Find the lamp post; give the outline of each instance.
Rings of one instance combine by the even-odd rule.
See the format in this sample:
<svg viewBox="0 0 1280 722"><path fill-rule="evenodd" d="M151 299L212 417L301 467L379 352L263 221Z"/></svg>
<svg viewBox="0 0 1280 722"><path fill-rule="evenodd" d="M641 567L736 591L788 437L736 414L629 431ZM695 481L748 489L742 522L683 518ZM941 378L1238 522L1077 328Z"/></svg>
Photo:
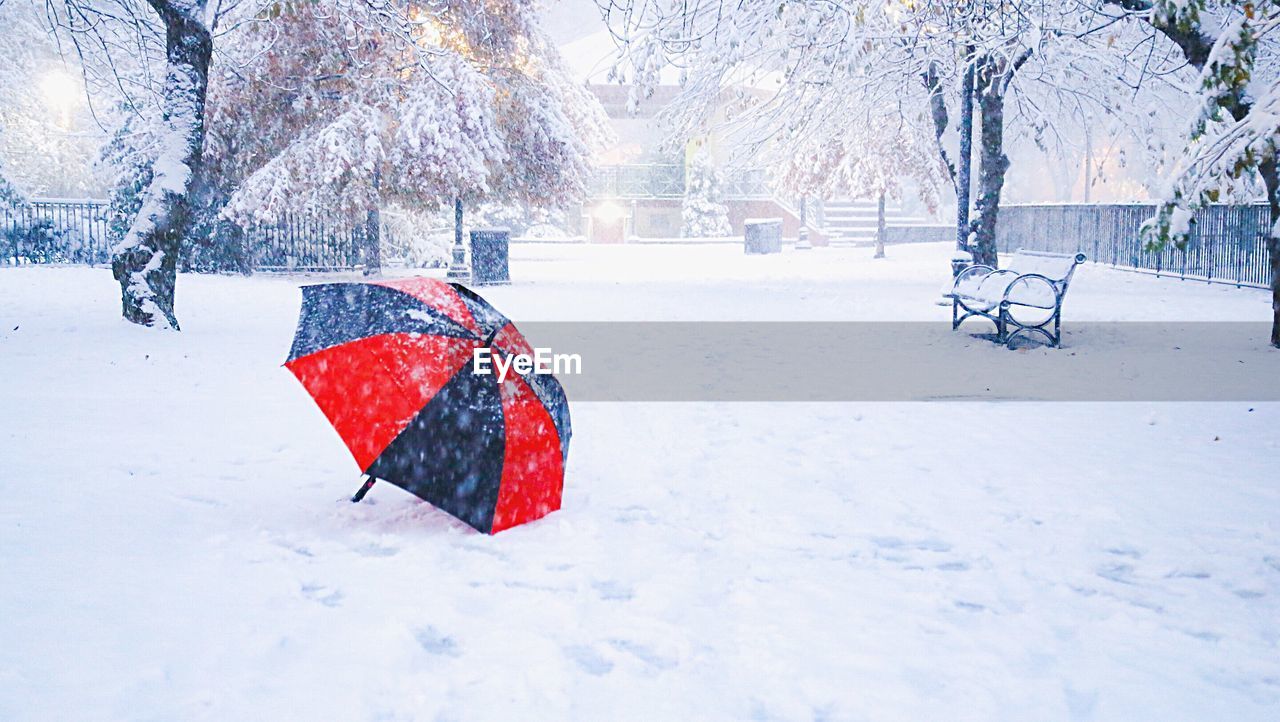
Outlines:
<svg viewBox="0 0 1280 722"><path fill-rule="evenodd" d="M447 272L447 279L468 284L471 280L471 271L467 261L467 252L463 242L463 206L460 196L454 202L455 220L455 229L451 263Z"/></svg>

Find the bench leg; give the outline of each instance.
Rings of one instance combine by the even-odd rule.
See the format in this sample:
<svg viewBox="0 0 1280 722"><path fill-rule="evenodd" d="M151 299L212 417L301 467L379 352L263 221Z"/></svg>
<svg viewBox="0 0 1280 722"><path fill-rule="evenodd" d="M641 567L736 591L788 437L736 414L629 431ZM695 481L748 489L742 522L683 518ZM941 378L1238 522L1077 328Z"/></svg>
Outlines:
<svg viewBox="0 0 1280 722"><path fill-rule="evenodd" d="M1049 348L1059 348L1061 340L1060 321L1061 310L1059 306L1050 318L1037 325L1024 325L1020 323L1009 314L1006 309L1002 308L1000 317L1002 326L1000 342L1012 348L1012 340L1020 334L1037 333L1044 338Z"/></svg>

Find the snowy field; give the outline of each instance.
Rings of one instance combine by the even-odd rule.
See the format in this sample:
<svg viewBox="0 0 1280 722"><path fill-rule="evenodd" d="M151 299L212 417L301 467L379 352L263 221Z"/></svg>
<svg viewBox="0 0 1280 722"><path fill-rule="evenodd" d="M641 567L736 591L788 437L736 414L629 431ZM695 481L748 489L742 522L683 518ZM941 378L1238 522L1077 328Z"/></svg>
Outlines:
<svg viewBox="0 0 1280 722"><path fill-rule="evenodd" d="M180 277L180 335L143 330L119 320L118 290L107 269L0 268L0 719L9 720L926 720L1276 720L1280 714L1280 407L1273 403L576 403L563 511L493 537L481 536L390 485L377 485L363 505L346 501L359 484L353 460L302 389L282 367L297 319L300 277ZM485 293L499 309L521 320L940 320L950 311L935 304L948 267L946 246L891 247L882 262L867 249L827 249L751 258L730 247L607 247L546 244L514 247L514 285ZM1266 321L1270 310L1264 292L1161 279L1086 265L1067 299L1067 320Z"/></svg>

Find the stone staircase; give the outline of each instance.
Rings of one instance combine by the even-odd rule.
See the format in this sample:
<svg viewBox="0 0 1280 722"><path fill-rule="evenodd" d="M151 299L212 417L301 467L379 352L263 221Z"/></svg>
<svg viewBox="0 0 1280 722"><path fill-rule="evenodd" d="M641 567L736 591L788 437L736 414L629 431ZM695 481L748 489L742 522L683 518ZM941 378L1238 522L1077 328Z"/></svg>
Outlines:
<svg viewBox="0 0 1280 722"><path fill-rule="evenodd" d="M861 247L874 245L877 228L877 200L832 200L825 203L822 230L831 239L830 245L837 247ZM929 223L927 218L906 214L899 206L886 203L886 225L891 226L921 225Z"/></svg>

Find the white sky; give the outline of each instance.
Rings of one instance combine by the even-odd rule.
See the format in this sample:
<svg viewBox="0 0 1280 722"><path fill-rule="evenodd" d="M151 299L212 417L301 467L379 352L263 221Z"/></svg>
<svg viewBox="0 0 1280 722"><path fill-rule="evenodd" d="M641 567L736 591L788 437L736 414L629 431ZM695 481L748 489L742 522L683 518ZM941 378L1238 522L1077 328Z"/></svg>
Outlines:
<svg viewBox="0 0 1280 722"><path fill-rule="evenodd" d="M547 0L547 12L543 15L543 26L552 38L558 43L564 59L576 78L581 81L605 82L605 75L616 57L616 48L601 17L600 11L594 0Z"/></svg>
<svg viewBox="0 0 1280 722"><path fill-rule="evenodd" d="M555 41L561 45L581 38L595 32L605 30L599 9L594 0L546 0L547 11L544 16L543 25Z"/></svg>

